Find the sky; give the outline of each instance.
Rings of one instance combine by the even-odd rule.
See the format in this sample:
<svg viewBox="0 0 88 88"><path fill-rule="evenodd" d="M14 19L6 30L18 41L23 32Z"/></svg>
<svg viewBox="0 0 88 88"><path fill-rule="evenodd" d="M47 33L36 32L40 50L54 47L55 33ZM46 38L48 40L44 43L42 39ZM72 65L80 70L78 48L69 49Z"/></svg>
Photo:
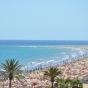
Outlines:
<svg viewBox="0 0 88 88"><path fill-rule="evenodd" d="M88 0L0 0L0 40L88 40Z"/></svg>

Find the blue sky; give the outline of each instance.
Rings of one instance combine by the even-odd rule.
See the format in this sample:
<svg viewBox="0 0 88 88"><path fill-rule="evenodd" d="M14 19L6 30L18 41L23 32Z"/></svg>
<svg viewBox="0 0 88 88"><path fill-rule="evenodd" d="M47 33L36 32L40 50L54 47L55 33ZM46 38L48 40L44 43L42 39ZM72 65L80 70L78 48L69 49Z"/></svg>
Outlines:
<svg viewBox="0 0 88 88"><path fill-rule="evenodd" d="M21 40L88 40L88 0L0 0L0 39L9 39L14 40L12 39Z"/></svg>

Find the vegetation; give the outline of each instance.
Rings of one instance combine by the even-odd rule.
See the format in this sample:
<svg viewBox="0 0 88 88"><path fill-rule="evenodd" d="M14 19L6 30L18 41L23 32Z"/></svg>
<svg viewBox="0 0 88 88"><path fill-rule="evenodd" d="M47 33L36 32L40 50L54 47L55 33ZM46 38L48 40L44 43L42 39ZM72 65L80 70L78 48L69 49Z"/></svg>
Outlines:
<svg viewBox="0 0 88 88"><path fill-rule="evenodd" d="M66 79L68 80L63 79L59 79L59 77L56 81L55 88L69 88L70 86L70 80Z"/></svg>
<svg viewBox="0 0 88 88"><path fill-rule="evenodd" d="M51 88L54 88L54 82L56 77L61 74L61 70L60 72L57 68L54 67L52 67L47 70L49 71L45 71L44 74L44 75L50 77L51 84Z"/></svg>
<svg viewBox="0 0 88 88"><path fill-rule="evenodd" d="M44 75L50 77L51 85L52 86L48 88L83 88L83 84L82 83L78 78L76 79L67 79L61 78L59 75L61 74L61 70L60 72L57 68L52 67L47 70L49 71L45 71Z"/></svg>
<svg viewBox="0 0 88 88"><path fill-rule="evenodd" d="M55 88L83 88L83 84L79 81L81 80L76 79L70 80L72 79L59 79L59 77L56 81Z"/></svg>
<svg viewBox="0 0 88 88"><path fill-rule="evenodd" d="M72 80L72 88L83 88L83 85L81 81L77 78L77 79Z"/></svg>
<svg viewBox="0 0 88 88"><path fill-rule="evenodd" d="M14 80L14 77L21 73L21 69L20 71L21 67L21 66L17 60L13 59L9 59L4 62L6 63L2 63L2 67L4 71L5 69L5 74L6 72L8 79L9 77L9 88L11 88L12 83L11 85L13 78Z"/></svg>

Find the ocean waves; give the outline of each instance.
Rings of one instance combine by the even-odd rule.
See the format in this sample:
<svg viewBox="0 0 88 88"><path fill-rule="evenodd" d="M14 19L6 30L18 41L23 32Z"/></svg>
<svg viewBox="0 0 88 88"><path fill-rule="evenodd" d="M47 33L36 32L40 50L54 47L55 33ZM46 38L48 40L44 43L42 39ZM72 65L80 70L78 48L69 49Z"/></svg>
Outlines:
<svg viewBox="0 0 88 88"><path fill-rule="evenodd" d="M21 45L18 45L14 46L8 46L10 47L6 46L0 46L0 58L1 62L4 62L5 60L9 58L9 59L11 58L18 59L23 66L22 69L24 70L28 70L42 68L46 67L53 66L65 63L69 62L75 59L79 59L79 58L84 56L88 56L88 49L84 48L81 48L77 46L78 47L70 46L63 46L59 45L61 46L57 45L56 46L54 45L55 46L49 45L51 46L47 45L45 46L37 45L39 46L35 45L26 45L28 46Z"/></svg>
<svg viewBox="0 0 88 88"><path fill-rule="evenodd" d="M48 67L59 65L70 62L74 60L81 59L79 58L87 57L88 55L88 50L87 49L75 48L71 47L73 48L70 48L70 51L72 51L68 53L64 51L62 52L58 52L60 53L58 54L62 56L57 56L53 57L43 58L39 61L38 60L34 62L32 62L28 65L24 66L22 69L28 71L26 70L31 70L36 69Z"/></svg>

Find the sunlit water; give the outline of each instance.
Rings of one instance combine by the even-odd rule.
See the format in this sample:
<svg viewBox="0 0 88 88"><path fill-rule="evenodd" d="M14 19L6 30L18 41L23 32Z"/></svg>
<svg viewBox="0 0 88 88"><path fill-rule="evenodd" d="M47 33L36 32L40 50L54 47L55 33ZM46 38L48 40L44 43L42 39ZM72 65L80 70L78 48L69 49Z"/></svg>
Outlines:
<svg viewBox="0 0 88 88"><path fill-rule="evenodd" d="M62 62L64 60L70 59L73 58L77 58L81 56L86 55L88 52L87 50L85 50L78 48L68 47L64 47L64 44L63 46L52 44L53 43L46 45L46 44L44 45L39 44L39 43L34 45L33 43L25 44L26 43L22 44L18 44L17 42L5 42L5 40L3 44L0 40L0 63L2 63L7 59L13 58L19 60L20 63L26 68L33 68L43 66L43 67L48 66L55 65ZM43 42L41 43L43 44Z"/></svg>

